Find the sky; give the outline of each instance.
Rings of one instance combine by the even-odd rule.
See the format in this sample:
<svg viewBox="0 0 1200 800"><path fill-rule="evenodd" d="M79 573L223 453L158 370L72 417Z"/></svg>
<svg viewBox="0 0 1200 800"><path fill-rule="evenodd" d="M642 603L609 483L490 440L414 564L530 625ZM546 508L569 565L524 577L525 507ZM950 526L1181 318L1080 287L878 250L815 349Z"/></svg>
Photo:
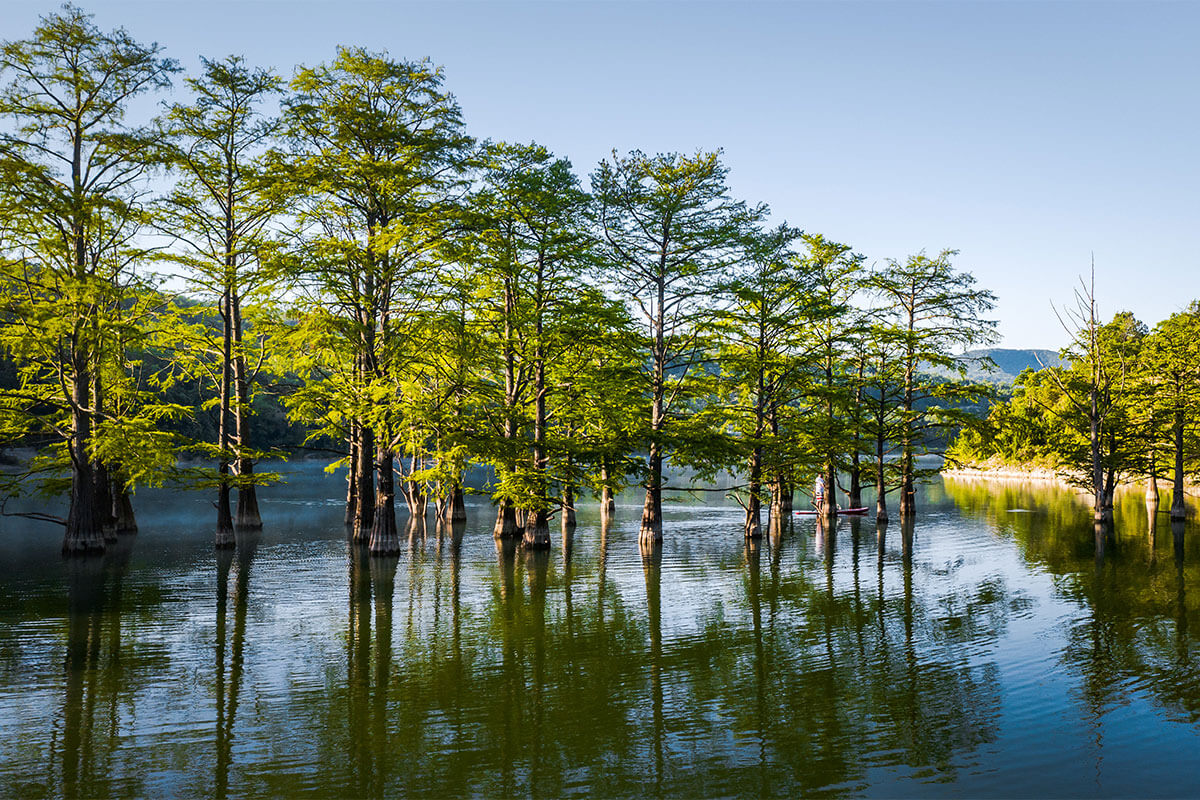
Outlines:
<svg viewBox="0 0 1200 800"><path fill-rule="evenodd" d="M771 206L772 218L853 246L875 265L922 251L959 250L954 263L995 294L1000 347L1057 349L1068 339L1053 309L1074 306L1074 293L1095 262L1095 291L1102 316L1126 309L1151 326L1200 296L1200 45L1200 3L1103 2L631 2L576 0L553 2L304 2L297 0L221 2L79 0L103 30L124 26L139 41L157 41L190 72L200 57L236 54L290 76L296 65L328 61L339 44L362 46L405 59L428 58L445 69L445 86L460 102L469 133L479 138L542 143L586 175L611 151L688 152L721 148L734 197ZM59 3L0 0L0 39L22 39Z"/></svg>

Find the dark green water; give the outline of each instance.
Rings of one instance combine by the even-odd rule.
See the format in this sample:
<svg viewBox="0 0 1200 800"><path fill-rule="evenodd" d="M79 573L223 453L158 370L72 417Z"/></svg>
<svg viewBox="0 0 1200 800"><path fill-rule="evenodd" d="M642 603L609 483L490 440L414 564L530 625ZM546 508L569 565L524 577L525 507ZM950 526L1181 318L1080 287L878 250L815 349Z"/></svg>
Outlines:
<svg viewBox="0 0 1200 800"><path fill-rule="evenodd" d="M341 522L341 481L306 467L287 484L264 492L265 531L224 554L212 551L212 507L205 497L144 492L137 499L141 530L100 559L62 561L58 531L5 519L0 541L0 796L812 796L1195 796L1200 737L1200 538L1160 520L1152 534L1140 497L1126 498L1113 537L1096 542L1085 508L1063 491L952 483L929 487L910 537L895 522L882 533L870 521L842 520L833 532L798 517L792 533L748 550L740 535L740 508L685 502L670 508L663 549L644 558L637 547L638 498L627 497L610 530L601 531L595 505L585 505L569 551L558 538L548 556L498 548L490 535L491 509L472 505L470 525L459 541L430 525L414 531L400 558L370 559L347 544Z"/></svg>

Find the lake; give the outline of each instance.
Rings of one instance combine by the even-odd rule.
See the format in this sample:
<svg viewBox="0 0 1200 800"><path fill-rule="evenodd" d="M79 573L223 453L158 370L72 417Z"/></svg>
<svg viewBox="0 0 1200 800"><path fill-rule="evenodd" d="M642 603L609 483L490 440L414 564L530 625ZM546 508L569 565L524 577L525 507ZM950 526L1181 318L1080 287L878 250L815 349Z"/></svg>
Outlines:
<svg viewBox="0 0 1200 800"><path fill-rule="evenodd" d="M643 557L637 544L641 496L627 492L605 531L594 500L581 501L578 527L567 548L556 531L550 553L526 553L492 540L493 511L483 498L468 499L469 524L460 538L429 523L408 530L398 558L370 558L348 543L342 524L344 482L302 462L284 484L261 490L264 531L240 536L237 551L213 552L214 507L205 495L142 490L135 499L141 529L98 558L63 560L59 528L9 518L0 529L0 796L686 796L1195 796L1200 736L1200 537L1160 516L1152 528L1140 495L1122 496L1113 535L1095 538L1087 504L1063 489L947 480L924 488L913 528L843 518L832 531L800 516L786 535L747 547L741 535L741 509L731 501L683 499L666 507L662 549Z"/></svg>

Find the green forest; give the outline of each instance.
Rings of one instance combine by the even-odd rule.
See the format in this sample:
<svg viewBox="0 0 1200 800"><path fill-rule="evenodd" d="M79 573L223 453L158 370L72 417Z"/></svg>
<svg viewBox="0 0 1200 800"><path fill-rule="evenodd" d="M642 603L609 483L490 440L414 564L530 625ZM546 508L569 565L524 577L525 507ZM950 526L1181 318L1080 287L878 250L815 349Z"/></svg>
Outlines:
<svg viewBox="0 0 1200 800"><path fill-rule="evenodd" d="M236 56L201 60L196 73L122 29L104 31L82 9L67 6L0 50L0 342L0 448L35 450L1 474L5 496L68 495L67 516L12 511L64 526L64 553L95 552L136 526L131 495L138 486L169 484L213 493L216 546L232 547L236 528L261 526L257 490L274 479L255 465L288 454L321 452L347 472L346 525L374 553L398 551L397 506L452 524L464 520L464 473L475 465L489 468L497 535L549 548L551 523L571 527L577 498L597 496L605 510L622 487L645 487L641 542L661 541L663 489L665 464L706 480L725 470L735 474L747 537L759 537L764 506L773 524L790 519L795 489L821 474L855 508L873 487L877 519L888 519L888 496L911 518L922 455L945 451L958 460L1001 459L1086 467L1101 511L1120 477L1195 469L1191 413L1197 394L1195 306L1150 331L1126 315L1100 326L1094 312L1066 320L1075 339L1064 366L1022 375L1011 397L979 420L995 388L969 379L962 352L992 342L994 297L945 249L871 260L850 245L771 217L767 204L732 197L721 151L652 154L614 151L585 175L541 144L500 142L468 130L441 67L353 47L285 76Z"/></svg>

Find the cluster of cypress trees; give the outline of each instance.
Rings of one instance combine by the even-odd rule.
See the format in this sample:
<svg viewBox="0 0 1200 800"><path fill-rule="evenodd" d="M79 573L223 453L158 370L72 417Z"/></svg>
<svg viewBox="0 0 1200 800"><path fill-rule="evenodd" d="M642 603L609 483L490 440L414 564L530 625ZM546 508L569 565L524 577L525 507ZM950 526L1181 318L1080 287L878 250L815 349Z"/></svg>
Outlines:
<svg viewBox="0 0 1200 800"><path fill-rule="evenodd" d="M104 33L78 8L67 6L0 53L0 260L3 303L0 344L18 368L19 382L0 402L0 435L6 443L40 441L41 453L8 487L70 490L64 552L87 552L135 526L128 494L138 484L181 479L180 453L200 455L216 468L186 475L217 492L217 546L231 546L236 526L260 526L255 465L265 454L251 446L256 396L278 394L314 440L338 443L348 472L346 520L356 538L380 554L397 550L396 494L416 517L432 502L441 521L463 521L463 471L473 463L495 468L496 535L547 548L554 514L569 529L580 492L597 492L608 514L615 491L636 480L647 489L640 536L647 546L661 540L665 463L706 475L729 469L741 474L746 536L760 536L760 508L769 504L775 521L789 518L795 484L822 472L830 486L846 474L849 505L860 505L863 486L877 487L877 517L887 519L887 493L898 490L900 515L912 516L917 456L962 419L961 405L980 390L930 373L960 367L954 354L990 337L993 296L952 265L953 250L870 265L849 246L768 219L768 208L731 197L720 153L611 154L583 182L568 162L540 145L492 142L469 135L439 67L346 46L325 64L297 68L290 80L237 58L202 59L199 73L181 78L179 64L120 30ZM203 412L216 414L215 441L186 441L174 421ZM174 82L185 90L153 120L128 117ZM182 383L197 387L193 404L177 401Z"/></svg>

